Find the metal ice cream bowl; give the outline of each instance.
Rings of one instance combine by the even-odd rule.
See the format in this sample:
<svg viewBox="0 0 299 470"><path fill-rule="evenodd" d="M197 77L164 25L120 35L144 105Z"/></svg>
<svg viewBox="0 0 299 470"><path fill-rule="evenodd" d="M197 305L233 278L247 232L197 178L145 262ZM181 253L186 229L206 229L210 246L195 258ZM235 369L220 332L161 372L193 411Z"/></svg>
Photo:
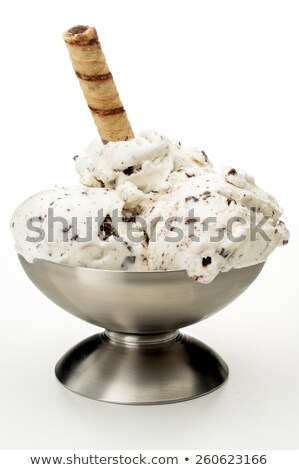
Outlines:
<svg viewBox="0 0 299 470"><path fill-rule="evenodd" d="M262 269L263 263L219 274L210 284L202 284L191 280L183 270L175 271L131 272L104 270L67 266L43 260L36 260L30 264L19 254L20 262L31 281L54 303L76 316L106 330L84 340L70 350L58 361L55 371L58 380L70 390L86 397L108 402L128 404L157 404L181 401L201 396L218 388L228 376L228 367L215 351L198 340L179 331L179 329L203 320L225 307L250 286Z"/></svg>

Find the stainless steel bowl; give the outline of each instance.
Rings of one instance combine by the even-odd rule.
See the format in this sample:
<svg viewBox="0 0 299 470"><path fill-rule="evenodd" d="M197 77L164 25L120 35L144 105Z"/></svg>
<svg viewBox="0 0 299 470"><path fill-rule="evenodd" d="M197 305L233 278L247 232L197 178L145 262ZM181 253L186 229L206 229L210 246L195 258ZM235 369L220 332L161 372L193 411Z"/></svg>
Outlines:
<svg viewBox="0 0 299 470"><path fill-rule="evenodd" d="M224 361L210 348L191 336L180 333L178 329L209 317L227 305L249 287L263 267L263 263L248 267L219 274L210 284L201 284L189 279L185 271L141 272L125 272L72 267L38 259L30 264L19 254L20 262L31 281L50 299L65 310L86 321L104 328L104 332L95 335L81 342L65 354L56 365L55 373L61 383L71 390L86 397L115 403L140 404L169 403L193 398L207 393L219 387L228 376L228 368Z"/></svg>

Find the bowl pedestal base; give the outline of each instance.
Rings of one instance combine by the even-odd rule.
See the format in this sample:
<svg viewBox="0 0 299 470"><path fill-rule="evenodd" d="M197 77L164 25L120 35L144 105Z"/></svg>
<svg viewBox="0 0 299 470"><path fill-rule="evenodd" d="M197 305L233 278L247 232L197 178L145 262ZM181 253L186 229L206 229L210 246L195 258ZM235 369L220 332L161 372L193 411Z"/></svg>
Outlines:
<svg viewBox="0 0 299 470"><path fill-rule="evenodd" d="M120 333L105 330L82 341L67 352L56 365L55 372L58 379L69 390L86 397L106 402L137 405L164 404L192 399L208 393L216 389L224 382L228 375L228 368L225 362L210 348L195 338L177 331L158 334L143 335Z"/></svg>

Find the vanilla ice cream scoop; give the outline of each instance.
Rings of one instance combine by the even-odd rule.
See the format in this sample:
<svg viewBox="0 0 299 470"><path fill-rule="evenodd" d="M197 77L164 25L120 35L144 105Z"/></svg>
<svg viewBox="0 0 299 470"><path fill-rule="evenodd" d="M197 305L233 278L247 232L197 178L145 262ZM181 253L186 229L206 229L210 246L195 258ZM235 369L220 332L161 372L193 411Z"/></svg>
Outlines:
<svg viewBox="0 0 299 470"><path fill-rule="evenodd" d="M197 149L182 150L180 143L153 131L143 131L136 137L124 142L110 142L104 146L100 139L93 140L85 151L75 157L76 169L80 176L80 181L85 185L93 187L99 187L114 188L129 181L145 193L153 191L160 191L170 175L184 168L192 168L191 172L197 172L202 166L211 165L206 155ZM182 174L183 179L188 177Z"/></svg>
<svg viewBox="0 0 299 470"><path fill-rule="evenodd" d="M283 222L279 221L281 210L274 198L256 186L253 179L245 174L238 174L236 170L232 168L220 174L211 171L192 177L183 183L176 190L161 197L148 211L148 223L151 228L148 250L148 261L150 270L186 269L190 277L204 283L210 283L220 271L227 271L233 268L240 268L265 261L270 252L277 246L287 243L289 234ZM235 176L231 183L230 175Z"/></svg>
<svg viewBox="0 0 299 470"><path fill-rule="evenodd" d="M147 259L146 250L147 246L143 232L135 228L134 234L128 239L127 234L128 219L122 215L124 202L116 191L102 188L88 188L83 187L65 187L52 189L38 193L28 199L17 208L12 218L11 227L15 242L17 252L23 255L27 261L31 262L35 259L44 259L63 264L93 268L138 271L147 270Z"/></svg>

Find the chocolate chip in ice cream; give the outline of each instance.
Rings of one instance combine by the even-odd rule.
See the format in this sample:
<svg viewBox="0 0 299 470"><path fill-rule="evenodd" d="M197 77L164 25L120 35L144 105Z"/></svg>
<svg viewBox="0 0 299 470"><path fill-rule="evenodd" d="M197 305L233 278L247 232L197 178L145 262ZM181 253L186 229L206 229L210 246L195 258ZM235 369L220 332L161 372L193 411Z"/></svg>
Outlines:
<svg viewBox="0 0 299 470"><path fill-rule="evenodd" d="M143 231L144 235L144 240L147 245L149 242L149 236L145 230Z"/></svg>
<svg viewBox="0 0 299 470"><path fill-rule="evenodd" d="M128 251L132 252L133 251L131 246L129 245L127 241L124 241L124 245L127 247Z"/></svg>
<svg viewBox="0 0 299 470"><path fill-rule="evenodd" d="M228 207L233 201L236 205L236 202L233 198L229 197L228 196L227 201Z"/></svg>
<svg viewBox="0 0 299 470"><path fill-rule="evenodd" d="M192 224L197 222L197 219L195 218L188 218L185 220L185 224Z"/></svg>
<svg viewBox="0 0 299 470"><path fill-rule="evenodd" d="M128 176L133 175L131 174L139 172L142 168L142 166L141 164L137 164L139 165L131 166L127 167L124 171L123 169L123 173Z"/></svg>
<svg viewBox="0 0 299 470"><path fill-rule="evenodd" d="M98 235L101 240L103 241L107 240L110 236L114 236L118 237L118 234L115 228L113 227L111 218L109 214L107 214L103 222L100 227L100 230Z"/></svg>
<svg viewBox="0 0 299 470"><path fill-rule="evenodd" d="M195 202L199 201L199 199L197 197L193 196L189 196L185 198L185 202L187 202L193 200Z"/></svg>
<svg viewBox="0 0 299 470"><path fill-rule="evenodd" d="M212 263L212 259L209 255L208 257L202 258L202 265L205 267Z"/></svg>
<svg viewBox="0 0 299 470"><path fill-rule="evenodd" d="M207 155L202 149L201 153L204 157L206 163L208 163L209 160Z"/></svg>
<svg viewBox="0 0 299 470"><path fill-rule="evenodd" d="M134 168L133 166L129 166L129 167L123 170L123 173L128 176L129 176L134 173Z"/></svg>
<svg viewBox="0 0 299 470"><path fill-rule="evenodd" d="M135 263L136 257L134 256L129 256L127 257L126 257L121 265L122 268L125 268L129 266L127 265L131 265Z"/></svg>
<svg viewBox="0 0 299 470"><path fill-rule="evenodd" d="M220 255L225 258L227 258L229 254L229 252L223 248L219 251L219 255Z"/></svg>
<svg viewBox="0 0 299 470"><path fill-rule="evenodd" d="M123 216L122 219L122 221L128 223L132 223L136 222L136 216Z"/></svg>

